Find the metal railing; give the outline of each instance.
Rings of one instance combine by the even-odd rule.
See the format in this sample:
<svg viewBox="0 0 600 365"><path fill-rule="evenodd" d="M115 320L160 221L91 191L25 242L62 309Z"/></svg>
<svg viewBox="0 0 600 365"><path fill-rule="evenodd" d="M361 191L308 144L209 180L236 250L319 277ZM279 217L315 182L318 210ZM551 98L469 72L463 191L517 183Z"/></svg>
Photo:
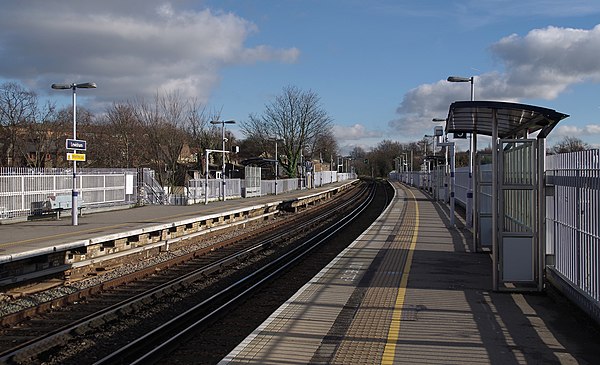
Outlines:
<svg viewBox="0 0 600 365"><path fill-rule="evenodd" d="M338 175L337 171L319 171L321 172L316 172L314 175L314 186L317 187L332 183L338 181Z"/></svg>
<svg viewBox="0 0 600 365"><path fill-rule="evenodd" d="M277 185L275 184L275 180L261 180L261 195L275 194L275 186L277 186L277 194L293 191L299 189L299 184L297 178L291 179L277 179Z"/></svg>
<svg viewBox="0 0 600 365"><path fill-rule="evenodd" d="M71 196L72 182L72 169L1 168L0 173L0 220L6 220L29 216L32 212L32 207L36 208L52 197L64 195ZM80 194L84 207L109 205L132 204L137 203L137 171L133 169L110 170L106 169L79 169L77 176L77 189Z"/></svg>
<svg viewBox="0 0 600 365"><path fill-rule="evenodd" d="M600 299L600 150L590 150L550 156L546 157L546 182L548 186L549 193L546 200L546 231L547 253L554 256L554 269L558 272L572 284L598 303Z"/></svg>
<svg viewBox="0 0 600 365"><path fill-rule="evenodd" d="M556 271L577 293L584 293L587 301L586 306L595 308L596 312L600 313L600 150L583 151L547 156L545 161L546 201L545 223L546 254L551 260L547 269ZM422 189L428 189L432 174L425 172L392 172L389 177ZM455 199L460 204L466 207L466 193L468 181L468 167L456 169ZM480 192L480 208L487 212L491 209L489 186ZM510 179L520 181L529 179L527 166L516 168ZM529 200L520 195L507 197L513 199L512 203L516 208L529 204ZM486 182L489 185L490 164L481 169ZM528 220L528 211L524 210L520 218L523 222Z"/></svg>
<svg viewBox="0 0 600 365"><path fill-rule="evenodd" d="M163 188L160 184L155 178L155 172L152 170L147 168L143 168L138 176L139 178L139 183L141 187L140 192L140 197L141 203L146 204L169 204L169 198L166 194Z"/></svg>

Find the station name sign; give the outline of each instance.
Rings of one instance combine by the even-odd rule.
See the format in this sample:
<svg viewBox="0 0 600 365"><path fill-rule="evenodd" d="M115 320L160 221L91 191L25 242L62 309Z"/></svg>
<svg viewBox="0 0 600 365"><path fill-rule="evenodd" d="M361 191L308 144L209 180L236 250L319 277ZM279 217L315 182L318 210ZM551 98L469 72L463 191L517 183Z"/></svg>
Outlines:
<svg viewBox="0 0 600 365"><path fill-rule="evenodd" d="M82 140L70 139L66 139L66 147L67 149L80 150L86 150L86 141Z"/></svg>

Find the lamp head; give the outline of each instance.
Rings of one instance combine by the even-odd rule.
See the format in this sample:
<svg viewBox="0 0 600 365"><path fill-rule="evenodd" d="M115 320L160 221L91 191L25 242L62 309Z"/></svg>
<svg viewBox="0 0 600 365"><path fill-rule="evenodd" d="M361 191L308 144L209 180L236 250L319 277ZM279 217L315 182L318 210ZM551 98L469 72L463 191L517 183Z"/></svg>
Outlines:
<svg viewBox="0 0 600 365"><path fill-rule="evenodd" d="M57 83L51 85L52 90L53 89L70 89L73 87L69 84L55 84Z"/></svg>
<svg viewBox="0 0 600 365"><path fill-rule="evenodd" d="M82 83L74 84L73 86L77 88L97 88L97 87L96 83L90 82L86 82L88 83Z"/></svg>
<svg viewBox="0 0 600 365"><path fill-rule="evenodd" d="M90 82L86 82L88 83L82 83L64 84L60 84L56 83L51 85L52 90L53 89L63 89L84 88L97 88L97 87L96 83Z"/></svg>
<svg viewBox="0 0 600 365"><path fill-rule="evenodd" d="M471 82L473 81L473 77L468 78L464 77L453 76L449 76L447 79L448 82Z"/></svg>
<svg viewBox="0 0 600 365"><path fill-rule="evenodd" d="M233 120L221 121L215 120L217 121L210 121L211 124L234 124L237 123Z"/></svg>

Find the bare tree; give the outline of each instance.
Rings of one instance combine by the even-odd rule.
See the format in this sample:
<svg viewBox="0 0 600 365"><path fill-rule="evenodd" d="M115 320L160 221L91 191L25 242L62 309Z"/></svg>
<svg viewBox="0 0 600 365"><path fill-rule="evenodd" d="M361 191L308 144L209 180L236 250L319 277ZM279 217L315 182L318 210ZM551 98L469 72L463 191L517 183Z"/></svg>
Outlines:
<svg viewBox="0 0 600 365"><path fill-rule="evenodd" d="M143 100L137 101L135 109L136 116L147 139L151 160L155 170L158 174L159 182L164 186L174 188L183 176L184 172L179 167L178 162L182 149L186 142L187 136L184 132L184 127L186 120L187 101L183 100L178 93L169 93L161 94L157 93L152 104Z"/></svg>
<svg viewBox="0 0 600 365"><path fill-rule="evenodd" d="M21 141L16 149L22 157L22 159L27 166L43 168L51 165L55 168L61 143L64 144L64 132L63 127L56 117L55 105L49 102L41 107L35 106L30 115L30 119L24 122L21 134Z"/></svg>
<svg viewBox="0 0 600 365"><path fill-rule="evenodd" d="M336 140L331 129L327 129L322 132L316 135L312 143L310 156L314 158L319 158L321 163L326 162L332 163L333 159L333 156L337 156L339 154L338 149L338 145Z"/></svg>
<svg viewBox="0 0 600 365"><path fill-rule="evenodd" d="M78 166L85 167L90 167L94 165L94 148L99 149L97 142L96 143L99 131L96 127L96 119L94 114L89 110L84 107L78 106L76 112L77 122L77 139L86 140L88 145L86 153L86 162L78 162ZM73 150L66 150L65 139L69 138L73 138L73 112L72 107L66 107L58 111L56 123L57 132L56 136L59 142L57 146L58 152L57 166L69 166L71 163L66 161L66 154Z"/></svg>
<svg viewBox="0 0 600 365"><path fill-rule="evenodd" d="M17 166L21 163L18 158L18 150L19 144L23 143L21 140L24 123L31 120L37 105L37 97L35 93L27 90L18 84L13 82L9 82L0 85L0 166Z"/></svg>
<svg viewBox="0 0 600 365"><path fill-rule="evenodd" d="M100 166L121 167L127 168L143 166L149 162L144 158L145 154L146 144L145 131L136 117L135 106L131 103L127 102L125 103L114 103L106 109L104 117L104 123L96 123L97 135L96 141L90 146L95 148L94 156Z"/></svg>
<svg viewBox="0 0 600 365"><path fill-rule="evenodd" d="M263 140L266 144L270 138L282 139L281 150L286 159L276 156L289 177L296 177L301 153L306 146L314 146L317 137L331 130L331 119L321 105L319 96L311 91L303 91L293 85L284 88L282 93L274 99L271 103L266 105L262 115L250 115L248 122L242 124L241 129L246 137L255 140Z"/></svg>
<svg viewBox="0 0 600 365"><path fill-rule="evenodd" d="M207 149L219 149L223 148L220 144L221 140L221 133L217 127L209 122L213 120L219 120L220 116L220 112L209 112L206 107L194 99L188 104L186 129L189 136L189 146L191 150L196 153L197 159L197 169L200 171L205 171L205 167L202 162L202 158L203 152Z"/></svg>
<svg viewBox="0 0 600 365"><path fill-rule="evenodd" d="M350 153L350 157L352 158L354 162L353 164L355 168L358 175L369 175L371 174L369 166L368 155L366 151L360 146L355 146Z"/></svg>
<svg viewBox="0 0 600 365"><path fill-rule="evenodd" d="M584 142L578 138L569 136L565 136L565 137L551 148L550 152L555 154L581 151L591 149L590 145Z"/></svg>
<svg viewBox="0 0 600 365"><path fill-rule="evenodd" d="M369 162L369 166L373 169L375 176L382 177L386 177L390 171L395 170L394 159L402 154L403 150L402 144L389 140L384 140L377 145L367 156Z"/></svg>

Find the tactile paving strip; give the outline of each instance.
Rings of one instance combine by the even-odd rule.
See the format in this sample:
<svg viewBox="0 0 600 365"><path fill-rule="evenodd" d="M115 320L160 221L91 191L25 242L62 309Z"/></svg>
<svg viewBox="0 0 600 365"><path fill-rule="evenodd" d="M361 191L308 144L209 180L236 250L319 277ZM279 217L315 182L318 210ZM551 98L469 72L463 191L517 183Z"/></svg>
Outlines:
<svg viewBox="0 0 600 365"><path fill-rule="evenodd" d="M381 262L374 261L370 268L374 273L363 300L350 327L331 362L335 364L371 364L380 363L385 347L385 341L381 341L387 337L400 282L412 236L415 228L415 210L406 206L407 199L404 194L399 194L398 198L406 202L398 207L402 210L393 234L388 236L386 247L381 250L380 254L382 258ZM412 307L402 314L404 320L416 320L416 308ZM417 204L413 200L410 204Z"/></svg>

